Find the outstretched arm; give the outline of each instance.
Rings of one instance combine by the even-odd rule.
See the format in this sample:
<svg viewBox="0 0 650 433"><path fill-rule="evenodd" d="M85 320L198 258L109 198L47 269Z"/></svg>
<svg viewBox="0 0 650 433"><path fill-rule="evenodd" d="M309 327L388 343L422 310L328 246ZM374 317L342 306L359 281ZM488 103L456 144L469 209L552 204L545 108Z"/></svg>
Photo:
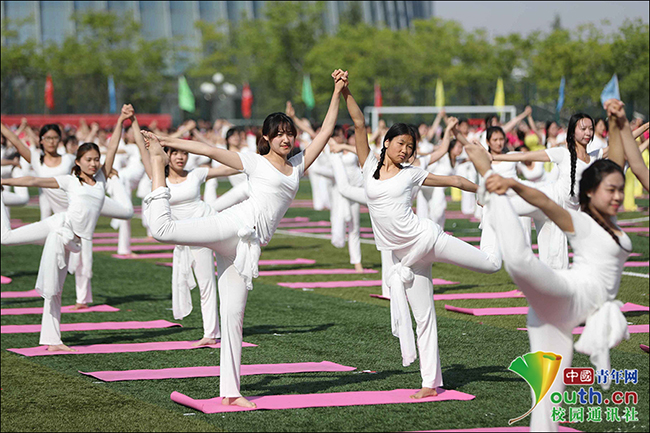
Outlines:
<svg viewBox="0 0 650 433"><path fill-rule="evenodd" d="M151 163L147 148L146 147L145 142L141 132L139 124L135 115L135 113L132 118L132 128L134 135L135 141L139 151L143 165L144 165L146 175L151 179Z"/></svg>
<svg viewBox="0 0 650 433"><path fill-rule="evenodd" d="M355 132L355 140L356 152L361 166L363 167L370 151L365 124L365 118L362 112L348 88L345 88L342 94L347 106L349 113L354 124Z"/></svg>
<svg viewBox="0 0 650 433"><path fill-rule="evenodd" d="M224 165L221 166L209 169L206 179L207 180L214 178L223 177L239 174L242 172L240 171Z"/></svg>
<svg viewBox="0 0 650 433"><path fill-rule="evenodd" d="M548 197L542 192L534 188L529 187L511 178L506 179L499 175L493 174L486 179L486 189L490 192L496 193L501 195L506 193L509 188L514 191L528 203L538 208L552 221L562 230L570 233L574 232L573 222L569 212L564 209Z"/></svg>
<svg viewBox="0 0 650 433"><path fill-rule="evenodd" d="M439 126L441 122L442 118L446 116L445 110L443 108L442 110L438 112L431 126L427 132L426 137L427 141L432 142L432 141Z"/></svg>
<svg viewBox="0 0 650 433"><path fill-rule="evenodd" d="M451 139L451 135L452 131L458 124L458 119L454 117L449 117L447 121L447 125L440 145L431 154L430 164L434 163L444 156L448 151Z"/></svg>
<svg viewBox="0 0 650 433"><path fill-rule="evenodd" d="M339 69L331 73L335 81L335 86L327 113L322 125L320 132L314 138L304 151L304 165L305 171L312 164L322 151L333 133L338 115L339 99L342 89L347 86L347 73Z"/></svg>
<svg viewBox="0 0 650 433"><path fill-rule="evenodd" d="M110 140L107 146L106 158L102 169L107 180L111 171L122 133L124 121L132 117L134 113L133 107L129 104L124 104Z"/></svg>
<svg viewBox="0 0 650 433"><path fill-rule="evenodd" d="M647 131L649 127L649 123L646 123L641 126L633 131L633 136L635 140L645 132Z"/></svg>
<svg viewBox="0 0 650 433"><path fill-rule="evenodd" d="M29 176L24 177L1 179L1 185L5 186L26 187L53 188L58 188L60 187L56 179L52 177L48 178L44 178Z"/></svg>
<svg viewBox="0 0 650 433"><path fill-rule="evenodd" d="M532 115L532 108L529 106L527 106L524 111L514 118L512 119L508 122L502 127L504 131L506 133L514 129L516 125L527 117L531 115Z"/></svg>
<svg viewBox="0 0 650 433"><path fill-rule="evenodd" d="M238 153L212 146L196 141L175 138L164 136L158 137L158 138L162 146L193 153L199 155L203 155L215 160L222 164L237 170L241 170L244 168Z"/></svg>
<svg viewBox="0 0 650 433"><path fill-rule="evenodd" d="M31 153L29 149L17 135L9 128L3 123L0 123L1 132L4 137L15 146L19 154L29 163L31 162Z"/></svg>
<svg viewBox="0 0 650 433"><path fill-rule="evenodd" d="M550 159L548 155L545 150L537 150L539 151L527 152L513 152L506 154L492 155L493 161L503 161L526 162L550 162Z"/></svg>
<svg viewBox="0 0 650 433"><path fill-rule="evenodd" d="M479 187L476 184L468 180L461 176L444 176L432 174L429 174L425 180L423 184L424 186L437 187L454 187L466 191L475 193Z"/></svg>

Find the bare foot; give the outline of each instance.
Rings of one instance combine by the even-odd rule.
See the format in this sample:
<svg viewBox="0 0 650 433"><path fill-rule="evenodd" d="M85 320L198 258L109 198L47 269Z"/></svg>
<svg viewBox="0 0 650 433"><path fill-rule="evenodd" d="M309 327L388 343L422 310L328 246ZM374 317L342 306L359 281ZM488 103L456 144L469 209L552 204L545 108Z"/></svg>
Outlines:
<svg viewBox="0 0 650 433"><path fill-rule="evenodd" d="M362 264L360 263L356 263L358 264L354 264L356 274L357 273L363 273L364 270Z"/></svg>
<svg viewBox="0 0 650 433"><path fill-rule="evenodd" d="M168 165L168 155L164 151L160 142L159 138L154 134L148 131L143 131L142 133L148 148L151 157L159 157L163 159L164 165Z"/></svg>
<svg viewBox="0 0 650 433"><path fill-rule="evenodd" d="M212 338L203 338L197 342L196 342L191 345L195 347L199 346L208 345L212 345L216 344L216 339Z"/></svg>
<svg viewBox="0 0 650 433"><path fill-rule="evenodd" d="M67 345L63 344L58 344L60 345L49 345L47 348L48 351L60 351L73 352L77 352L77 350L69 347Z"/></svg>
<svg viewBox="0 0 650 433"><path fill-rule="evenodd" d="M428 397L433 397L438 395L437 391L435 389L431 388L423 387L422 389L415 394L411 395L410 398L415 399L420 399Z"/></svg>
<svg viewBox="0 0 650 433"><path fill-rule="evenodd" d="M222 405L232 405L239 406L245 408L256 408L257 406L256 404L248 400L243 397L239 397L235 398L223 398L222 401Z"/></svg>
<svg viewBox="0 0 650 433"><path fill-rule="evenodd" d="M76 303L75 305L70 308L70 310L78 310L85 309L89 308L87 304L80 303Z"/></svg>

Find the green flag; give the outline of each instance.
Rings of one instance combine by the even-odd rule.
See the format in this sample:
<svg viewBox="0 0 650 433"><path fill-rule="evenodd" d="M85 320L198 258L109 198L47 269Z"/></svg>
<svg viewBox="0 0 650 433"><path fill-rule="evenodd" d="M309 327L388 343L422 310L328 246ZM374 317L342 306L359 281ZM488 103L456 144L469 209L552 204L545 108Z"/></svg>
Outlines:
<svg viewBox="0 0 650 433"><path fill-rule="evenodd" d="M302 95L302 99L308 109L313 109L315 105L315 101L313 93L309 75L305 74L303 77Z"/></svg>
<svg viewBox="0 0 650 433"><path fill-rule="evenodd" d="M184 76L180 76L178 79L178 94L179 108L188 112L195 112L195 103L194 96Z"/></svg>

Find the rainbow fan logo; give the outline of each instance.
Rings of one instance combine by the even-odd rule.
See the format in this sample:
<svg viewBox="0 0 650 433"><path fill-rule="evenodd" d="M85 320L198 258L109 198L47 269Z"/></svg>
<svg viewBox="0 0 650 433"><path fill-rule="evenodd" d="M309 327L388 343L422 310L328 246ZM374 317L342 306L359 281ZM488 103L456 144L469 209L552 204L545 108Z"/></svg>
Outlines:
<svg viewBox="0 0 650 433"><path fill-rule="evenodd" d="M508 369L518 374L529 384L535 395L535 401L531 409L521 416L509 420L509 425L519 421L530 414L545 396L556 379L561 363L562 357L554 353L538 351L521 356L512 361Z"/></svg>

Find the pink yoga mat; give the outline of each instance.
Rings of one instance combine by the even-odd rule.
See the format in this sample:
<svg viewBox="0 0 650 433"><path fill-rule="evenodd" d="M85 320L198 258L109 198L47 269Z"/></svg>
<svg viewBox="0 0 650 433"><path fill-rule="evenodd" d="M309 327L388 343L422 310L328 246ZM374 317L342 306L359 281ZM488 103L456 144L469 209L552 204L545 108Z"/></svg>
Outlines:
<svg viewBox="0 0 650 433"><path fill-rule="evenodd" d="M462 308L449 305L445 305L446 310L470 315L479 316L508 315L524 315L528 313L529 307L512 307L490 308ZM643 311L649 311L649 307L644 306L632 303L625 303L621 309L622 312Z"/></svg>
<svg viewBox="0 0 650 433"><path fill-rule="evenodd" d="M641 349L647 353L648 353L650 349L648 345L641 344L639 345Z"/></svg>
<svg viewBox="0 0 650 433"><path fill-rule="evenodd" d="M521 298L525 296L519 291L515 290L506 292L488 292L476 293L454 294L434 294L434 301L448 300L467 299L489 299L512 298ZM380 295L376 294L370 294L370 298L371 297L387 300L390 300L390 298Z"/></svg>
<svg viewBox="0 0 650 433"><path fill-rule="evenodd" d="M307 217L296 217L292 218L283 218L281 219L281 223L300 222L309 221L309 218Z"/></svg>
<svg viewBox="0 0 650 433"><path fill-rule="evenodd" d="M381 286L381 280L356 280L352 281L334 281L314 282L278 283L280 286L299 289L302 288L334 288L339 287L343 288L352 287L362 287ZM441 279L433 279L433 285L449 285L460 284L457 282L453 282Z"/></svg>
<svg viewBox="0 0 650 433"><path fill-rule="evenodd" d="M168 368L164 369L152 369L117 371L107 371L85 372L79 371L79 373L94 377L105 382L120 381L172 379L206 377L216 377L220 376L220 366L204 366L202 367ZM352 371L356 369L355 367L350 367L323 360L322 362L311 362L276 364L241 365L241 375L283 374L288 373L327 372L341 372Z"/></svg>
<svg viewBox="0 0 650 433"><path fill-rule="evenodd" d="M628 329L629 333L635 334L638 333L649 333L650 331L650 325L646 324L644 325L628 325ZM582 334L584 327L575 327L572 333L575 335L576 334ZM516 328L519 330L525 331L528 329L526 328Z"/></svg>
<svg viewBox="0 0 650 433"><path fill-rule="evenodd" d="M175 327L181 327L181 324L169 322L165 320L157 320L153 321L146 321L142 322L136 321L114 322L84 323L61 324L61 332L72 331L116 330L164 328ZM0 328L2 334L9 333L35 333L41 331L41 325L4 325Z"/></svg>
<svg viewBox="0 0 650 433"><path fill-rule="evenodd" d="M106 244L118 244L118 237L113 238L105 237L101 238L93 239L93 245ZM131 238L131 243L159 243L158 241L152 238L144 238Z"/></svg>
<svg viewBox="0 0 650 433"><path fill-rule="evenodd" d="M75 310L71 310L72 306L64 306L60 309L62 313L78 313L101 312L115 312L120 311L119 309L105 304L99 305L94 305L84 309ZM43 307L32 307L30 308L20 308L0 309L0 315L18 315L41 314L43 313Z"/></svg>
<svg viewBox="0 0 650 433"><path fill-rule="evenodd" d="M117 232L105 232L101 233L94 233L93 235L93 239L96 238L110 238L114 237L116 238L119 236Z"/></svg>
<svg viewBox="0 0 650 433"><path fill-rule="evenodd" d="M134 257L126 255L113 254L112 256L113 258L130 260L139 259L168 259L173 258L173 253L146 253L142 254L138 254Z"/></svg>
<svg viewBox="0 0 650 433"><path fill-rule="evenodd" d="M0 276L0 284L8 284L12 282L12 279L8 277L2 276Z"/></svg>
<svg viewBox="0 0 650 433"><path fill-rule="evenodd" d="M650 227L623 227L622 230L626 232L648 232L650 229Z"/></svg>
<svg viewBox="0 0 650 433"><path fill-rule="evenodd" d="M641 262L636 262L632 261L630 262L625 262L624 266L627 267L648 267L649 265L649 261Z"/></svg>
<svg viewBox="0 0 650 433"><path fill-rule="evenodd" d="M259 260L259 265L262 266L289 265L310 264L314 264L317 262L311 259L297 258L298 259L278 260ZM170 262L158 262L157 265L164 266L172 267L174 263Z"/></svg>
<svg viewBox="0 0 650 433"><path fill-rule="evenodd" d="M289 230L290 232L313 233L331 233L331 229L329 228L293 228ZM361 227L359 232L366 233L372 232L372 228L368 227Z"/></svg>
<svg viewBox="0 0 650 433"><path fill-rule="evenodd" d="M169 250L173 250L174 245L161 244L155 244L153 245L137 245L131 246L131 251L152 251ZM117 251L117 246L101 246L97 247L93 247L93 252L102 252Z"/></svg>
<svg viewBox="0 0 650 433"><path fill-rule="evenodd" d="M1 292L1 298L24 298L41 297L37 292L36 290L31 290L27 291L17 291Z"/></svg>
<svg viewBox="0 0 650 433"><path fill-rule="evenodd" d="M305 221L303 222L288 222L279 224L279 228L305 227L330 227L332 222L326 221Z"/></svg>
<svg viewBox="0 0 650 433"><path fill-rule="evenodd" d="M515 432L530 432L530 427L522 426L515 427L502 427L482 428L460 429L440 430L436 430L422 431L422 433L427 432L465 432L472 433L470 432L483 433L497 433L504 432L508 433ZM569 427L559 426L558 428L558 432L581 432L581 431Z"/></svg>
<svg viewBox="0 0 650 433"><path fill-rule="evenodd" d="M356 274L357 272L353 269L296 269L292 270L279 270L263 271L259 271L259 276L269 276L292 275L327 275L350 274ZM364 269L363 274L373 274L379 272L372 269Z"/></svg>
<svg viewBox="0 0 650 433"><path fill-rule="evenodd" d="M366 391L331 393L292 395L282 395L255 397L246 397L257 405L257 409L247 409L237 406L222 406L220 397L210 399L196 400L178 392L173 392L170 397L175 402L205 413L212 413L231 412L264 409L268 410L291 409L319 407L335 407L369 405L408 403L424 403L451 400L469 401L475 398L475 396L457 391L438 388L438 396L416 400L409 397L419 390L398 389L390 391Z"/></svg>
<svg viewBox="0 0 650 433"><path fill-rule="evenodd" d="M7 349L9 351L30 357L35 356L60 355L67 354L91 354L139 352L169 350L183 350L201 348L220 348L220 342L214 345L204 346L191 346L195 341L171 341L169 342L129 343L127 344L101 344L85 346L70 346L78 352L67 352L59 351L51 352L47 350L47 346L43 346L27 348ZM253 344L243 342L242 347L257 347Z"/></svg>

